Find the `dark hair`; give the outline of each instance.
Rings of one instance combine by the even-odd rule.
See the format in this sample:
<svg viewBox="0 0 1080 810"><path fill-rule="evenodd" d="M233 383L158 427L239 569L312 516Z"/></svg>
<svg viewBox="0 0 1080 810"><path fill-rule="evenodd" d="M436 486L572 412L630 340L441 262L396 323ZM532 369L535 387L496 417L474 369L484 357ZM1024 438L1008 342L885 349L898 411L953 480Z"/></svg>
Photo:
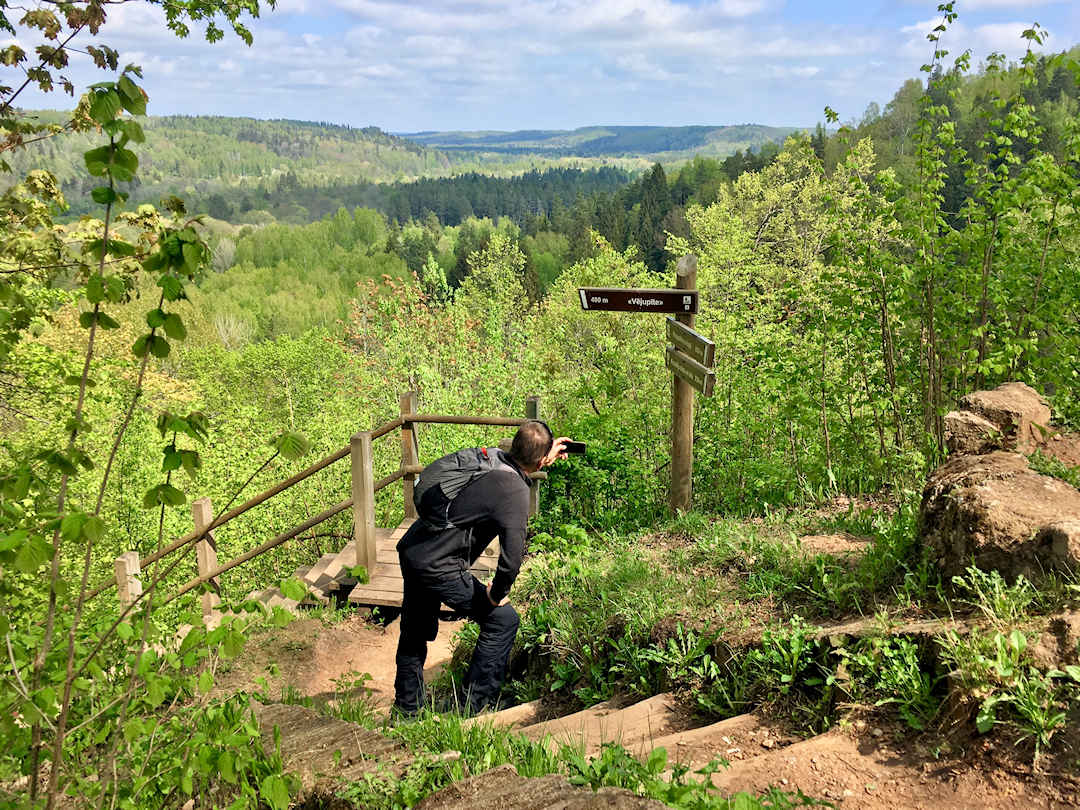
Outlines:
<svg viewBox="0 0 1080 810"><path fill-rule="evenodd" d="M538 420L530 420L523 423L514 436L509 454L518 464L524 467L536 467L539 463L548 453L552 447L554 436L547 424Z"/></svg>

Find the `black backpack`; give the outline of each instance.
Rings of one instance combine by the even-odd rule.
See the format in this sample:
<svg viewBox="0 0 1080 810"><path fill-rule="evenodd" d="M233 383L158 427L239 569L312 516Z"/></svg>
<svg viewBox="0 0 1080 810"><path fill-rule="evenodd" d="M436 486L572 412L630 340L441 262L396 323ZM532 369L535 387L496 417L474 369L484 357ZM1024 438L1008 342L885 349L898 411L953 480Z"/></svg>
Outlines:
<svg viewBox="0 0 1080 810"><path fill-rule="evenodd" d="M432 530L442 530L455 526L448 516L451 505L458 494L479 477L500 468L510 468L500 457L499 451L495 448L468 448L447 455L426 466L414 485L413 499L419 518Z"/></svg>

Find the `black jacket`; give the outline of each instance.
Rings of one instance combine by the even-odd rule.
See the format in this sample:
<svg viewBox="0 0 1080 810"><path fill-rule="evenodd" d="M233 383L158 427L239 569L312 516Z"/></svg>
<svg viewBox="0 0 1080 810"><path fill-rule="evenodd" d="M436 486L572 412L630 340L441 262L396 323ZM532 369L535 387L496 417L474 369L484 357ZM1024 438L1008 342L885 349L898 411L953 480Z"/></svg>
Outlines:
<svg viewBox="0 0 1080 810"><path fill-rule="evenodd" d="M519 572L525 550L525 540L529 509L529 495L530 479L506 453L498 451L507 468L498 468L478 478L459 493L450 506L449 516L454 526L436 532L419 520L412 525L397 545L404 575L410 574L429 580L460 574L468 570L495 536L499 536L501 549L497 569L492 585L491 597L497 604L507 595Z"/></svg>

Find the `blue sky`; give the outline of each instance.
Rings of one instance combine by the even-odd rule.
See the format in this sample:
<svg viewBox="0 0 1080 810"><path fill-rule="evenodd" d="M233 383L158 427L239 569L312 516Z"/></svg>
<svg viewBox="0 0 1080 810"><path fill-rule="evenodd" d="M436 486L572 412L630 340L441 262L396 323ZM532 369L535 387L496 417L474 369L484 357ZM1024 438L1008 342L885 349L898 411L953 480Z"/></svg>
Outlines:
<svg viewBox="0 0 1080 810"><path fill-rule="evenodd" d="M389 131L567 128L597 124L664 125L756 123L807 127L820 119L827 103L845 119L860 118L870 101L885 106L904 79L916 76L933 49L924 36L939 20L935 2L868 0L522 0L411 0L279 0L278 8L252 25L256 43L250 48L231 35L213 46L194 36L179 41L166 30L159 9L139 2L113 7L99 40L120 49L122 61L143 65L152 114L214 114L292 118L378 126ZM1018 34L1035 20L1050 32L1045 49L1058 51L1080 42L1080 0L957 0L958 19L943 43L955 53L971 48L976 61L997 50L1016 59L1025 48ZM68 73L80 86L101 79L102 74L76 64ZM59 96L23 95L26 106L63 106ZM18 41L25 47L37 43L25 35Z"/></svg>

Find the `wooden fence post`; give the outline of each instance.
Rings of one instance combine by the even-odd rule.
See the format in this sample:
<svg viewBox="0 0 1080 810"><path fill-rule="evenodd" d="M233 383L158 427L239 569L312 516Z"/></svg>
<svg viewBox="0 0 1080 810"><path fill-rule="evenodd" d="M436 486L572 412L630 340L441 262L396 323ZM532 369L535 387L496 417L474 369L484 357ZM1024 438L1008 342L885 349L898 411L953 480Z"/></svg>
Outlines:
<svg viewBox="0 0 1080 810"><path fill-rule="evenodd" d="M525 408L525 415L527 419L541 420L540 397L535 395L527 397ZM530 488L529 503L529 513L532 517L537 514L539 510L539 493L540 483L537 479Z"/></svg>
<svg viewBox="0 0 1080 810"><path fill-rule="evenodd" d="M400 395L400 414L403 421L401 432L401 464L403 468L419 464L416 424L405 420L417 411L417 393L413 390ZM415 519L417 515L413 500L414 484L417 476L413 473L406 473L403 478L404 518L409 519Z"/></svg>
<svg viewBox="0 0 1080 810"><path fill-rule="evenodd" d="M216 540L212 531L206 533L196 544L196 553L199 577L204 576L218 567ZM211 500L205 497L192 502L192 515L196 531L202 532L214 522ZM201 595L203 619L209 618L220 601L220 578L213 578L209 583L211 589Z"/></svg>
<svg viewBox="0 0 1080 810"><path fill-rule="evenodd" d="M115 558L114 565L119 600L122 608L126 607L142 594L142 584L138 578L141 572L140 567L140 554L136 551L129 551Z"/></svg>
<svg viewBox="0 0 1080 810"><path fill-rule="evenodd" d="M353 512L353 537L355 549L355 565L363 565L367 570L369 577L374 576L377 557L375 518L375 503L372 440L371 431L356 433L351 440L351 465Z"/></svg>
<svg viewBox="0 0 1080 810"><path fill-rule="evenodd" d="M672 394L672 434L671 479L669 495L669 505L673 515L689 511L692 504L692 486L695 394L692 385L673 373ZM678 261L676 275L676 288L683 290L694 290L697 286L697 258L690 253ZM676 320L690 328L694 326L694 314L680 314L675 315Z"/></svg>

